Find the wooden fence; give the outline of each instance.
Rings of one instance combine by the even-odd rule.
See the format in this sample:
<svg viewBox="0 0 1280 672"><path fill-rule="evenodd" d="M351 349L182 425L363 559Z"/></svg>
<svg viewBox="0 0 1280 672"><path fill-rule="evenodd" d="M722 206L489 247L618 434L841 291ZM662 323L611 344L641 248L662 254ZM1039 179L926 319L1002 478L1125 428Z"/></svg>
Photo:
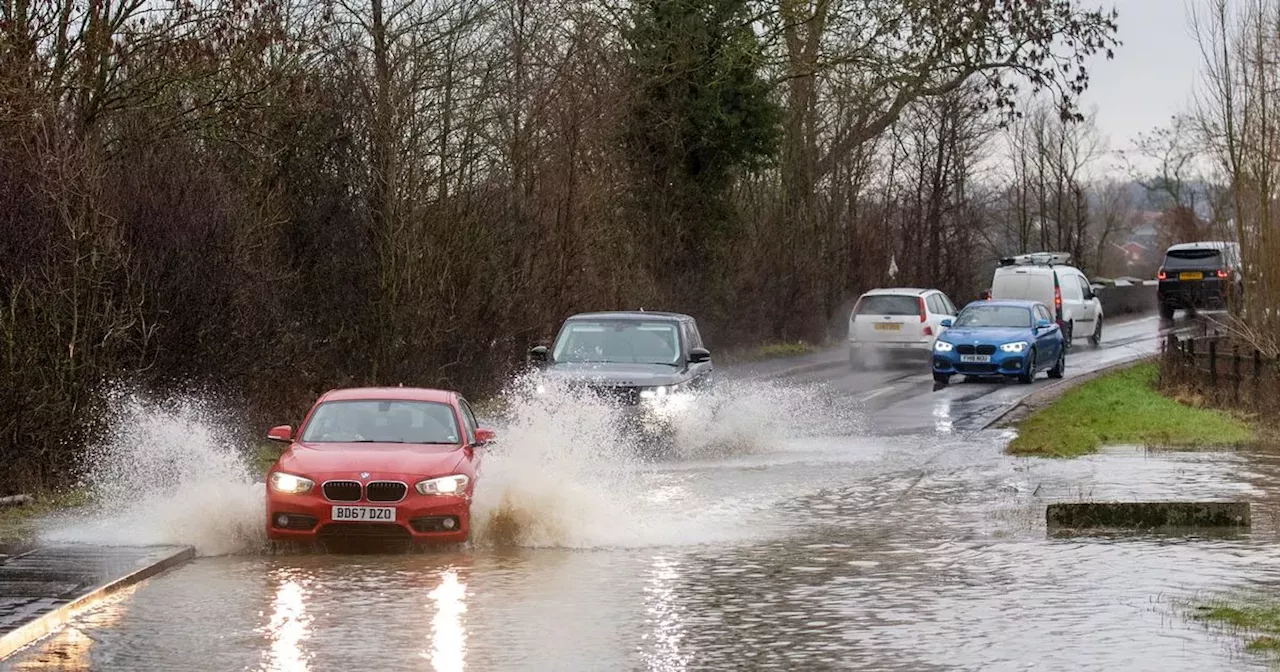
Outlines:
<svg viewBox="0 0 1280 672"><path fill-rule="evenodd" d="M1167 388L1179 387L1205 399L1214 406L1258 412L1280 412L1280 362L1267 356L1252 346L1221 335L1189 336L1180 337L1170 334L1163 343L1161 359L1161 385Z"/></svg>

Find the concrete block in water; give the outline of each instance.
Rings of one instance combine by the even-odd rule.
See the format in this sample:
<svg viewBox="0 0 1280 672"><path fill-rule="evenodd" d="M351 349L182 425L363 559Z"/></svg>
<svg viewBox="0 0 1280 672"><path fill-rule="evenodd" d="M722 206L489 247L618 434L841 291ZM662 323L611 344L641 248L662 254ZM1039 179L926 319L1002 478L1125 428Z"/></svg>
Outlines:
<svg viewBox="0 0 1280 672"><path fill-rule="evenodd" d="M1092 502L1088 503L1060 503L1047 505L1046 522L1049 527L1074 528L1135 528L1142 529L1165 528L1237 528L1250 526L1250 504L1246 502Z"/></svg>

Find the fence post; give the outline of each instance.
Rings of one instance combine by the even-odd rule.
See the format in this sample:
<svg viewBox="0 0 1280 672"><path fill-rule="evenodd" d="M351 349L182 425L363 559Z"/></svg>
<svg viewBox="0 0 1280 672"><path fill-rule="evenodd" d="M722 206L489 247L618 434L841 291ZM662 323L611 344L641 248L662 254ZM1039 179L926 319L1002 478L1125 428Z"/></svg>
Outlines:
<svg viewBox="0 0 1280 672"><path fill-rule="evenodd" d="M1252 392L1252 403L1256 406L1261 403L1260 394L1260 380L1261 358L1261 353L1260 349L1255 348L1253 355L1253 369Z"/></svg>
<svg viewBox="0 0 1280 672"><path fill-rule="evenodd" d="M1210 382L1216 397L1218 380L1216 363L1217 351L1217 339L1209 339L1209 362Z"/></svg>
<svg viewBox="0 0 1280 672"><path fill-rule="evenodd" d="M1240 380L1241 376L1240 367L1240 358L1238 348L1238 344L1233 344L1232 349L1232 364L1233 368L1232 381L1232 390L1234 403L1238 404L1240 400Z"/></svg>

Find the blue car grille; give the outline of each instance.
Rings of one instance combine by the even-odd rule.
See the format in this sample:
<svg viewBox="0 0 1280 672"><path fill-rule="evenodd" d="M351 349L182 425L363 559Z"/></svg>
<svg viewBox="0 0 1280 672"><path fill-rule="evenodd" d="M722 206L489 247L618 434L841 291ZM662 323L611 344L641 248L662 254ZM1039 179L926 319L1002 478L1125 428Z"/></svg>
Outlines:
<svg viewBox="0 0 1280 672"><path fill-rule="evenodd" d="M995 353L996 349L994 345L986 345L988 344L974 346L974 345L963 344L956 346L956 349L959 354L972 354L991 355Z"/></svg>

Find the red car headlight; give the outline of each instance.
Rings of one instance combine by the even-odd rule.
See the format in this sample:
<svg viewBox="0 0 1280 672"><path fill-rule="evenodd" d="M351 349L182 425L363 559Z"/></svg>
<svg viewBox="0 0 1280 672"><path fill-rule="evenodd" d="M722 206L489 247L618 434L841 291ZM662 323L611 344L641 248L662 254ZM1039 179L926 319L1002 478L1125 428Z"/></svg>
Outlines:
<svg viewBox="0 0 1280 672"><path fill-rule="evenodd" d="M419 482L414 486L421 495L455 495L464 492L469 482L469 478L465 475L458 474L449 476L428 479Z"/></svg>
<svg viewBox="0 0 1280 672"><path fill-rule="evenodd" d="M307 478L283 472L275 472L271 474L270 481L272 489L279 493L288 494L303 494L310 491L314 486L314 482Z"/></svg>

